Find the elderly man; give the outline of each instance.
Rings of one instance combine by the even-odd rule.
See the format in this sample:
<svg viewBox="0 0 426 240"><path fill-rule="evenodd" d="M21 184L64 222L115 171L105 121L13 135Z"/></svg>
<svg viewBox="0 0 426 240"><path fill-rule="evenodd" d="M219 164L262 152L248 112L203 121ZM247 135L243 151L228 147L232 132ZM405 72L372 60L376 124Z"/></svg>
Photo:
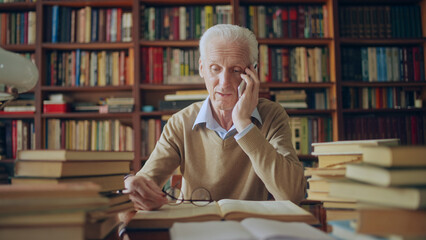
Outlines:
<svg viewBox="0 0 426 240"><path fill-rule="evenodd" d="M258 57L258 45L255 35L248 29L233 25L223 24L213 26L204 33L200 41L199 72L205 83L209 96L205 101L195 103L175 114L169 119L155 148L144 166L137 174L126 179L125 184L137 209L151 210L156 209L168 202L161 188L179 166L183 177L182 192L187 200L195 189L203 188L207 190L212 200L218 200L226 198L252 200L267 200L270 193L276 200L290 200L297 203L304 198L305 190L305 179L303 173L303 166L299 161L291 142L291 131L289 125L289 116L279 104L258 97L260 83L255 67ZM246 84L244 92L239 96L238 87L243 80Z"/></svg>

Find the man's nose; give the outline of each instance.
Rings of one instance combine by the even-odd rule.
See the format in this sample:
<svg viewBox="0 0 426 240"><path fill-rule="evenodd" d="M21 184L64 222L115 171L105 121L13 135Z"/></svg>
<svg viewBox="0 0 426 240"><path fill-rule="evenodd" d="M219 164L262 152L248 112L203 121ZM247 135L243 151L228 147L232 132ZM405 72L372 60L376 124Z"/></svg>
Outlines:
<svg viewBox="0 0 426 240"><path fill-rule="evenodd" d="M231 84L232 80L232 74L227 71L223 71L219 76L219 81L221 86L225 87Z"/></svg>

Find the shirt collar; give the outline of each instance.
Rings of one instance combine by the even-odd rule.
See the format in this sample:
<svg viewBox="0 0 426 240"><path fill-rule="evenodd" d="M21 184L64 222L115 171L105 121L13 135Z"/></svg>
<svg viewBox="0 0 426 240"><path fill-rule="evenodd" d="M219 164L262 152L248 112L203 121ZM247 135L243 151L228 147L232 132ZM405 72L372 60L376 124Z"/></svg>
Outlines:
<svg viewBox="0 0 426 240"><path fill-rule="evenodd" d="M206 127L210 129L214 129L217 128L218 124L214 118L212 112L211 107L209 103L209 96L208 96L201 107L193 126L193 130L197 124L206 123ZM251 116L252 117L258 120L260 124L262 124L262 120L257 108L257 106L252 113Z"/></svg>

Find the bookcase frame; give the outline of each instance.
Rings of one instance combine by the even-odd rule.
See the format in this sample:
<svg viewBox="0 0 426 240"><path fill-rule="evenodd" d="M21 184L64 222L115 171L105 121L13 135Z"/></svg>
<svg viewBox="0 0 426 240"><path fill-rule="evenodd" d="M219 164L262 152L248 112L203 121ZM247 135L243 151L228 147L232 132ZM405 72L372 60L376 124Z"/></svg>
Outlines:
<svg viewBox="0 0 426 240"><path fill-rule="evenodd" d="M173 114L173 111L164 111L144 112L140 109L147 103L145 97L147 93L156 95L156 98L149 101L158 101L166 94L178 90L201 89L205 88L204 84L166 85L154 85L142 83L142 77L140 72L142 47L175 47L179 48L198 47L198 40L169 41L163 40L149 41L141 39L140 26L141 22L140 11L142 4L160 7L186 5L231 5L233 9L233 24L239 24L238 12L241 5L296 4L325 4L328 10L330 38L302 39L297 38L287 39L258 39L259 43L271 46L323 46L328 47L330 59L330 82L326 83L262 83L260 88L266 91L284 89L310 89L321 88L330 90L330 110L287 110L290 116L297 115L312 115L331 116L333 141L345 139L344 121L351 116L367 112L372 113L388 112L404 114L408 112L419 112L425 114L425 106L421 109L387 110L346 110L342 108L342 86L364 86L368 87L397 86L414 86L423 88L423 101L426 94L426 82L413 83L365 83L345 82L341 81L341 47L349 45L396 45L413 44L422 45L426 50L426 0L410 0L410 4L419 4L421 9L422 27L422 38L416 39L367 39L341 38L339 32L339 19L338 12L341 4L396 4L408 1L398 0L376 0L372 1L366 0L359 1L353 0L213 0L82 0L55 1L51 0L37 0L37 3L6 3L0 4L0 12L17 11L36 11L36 42L32 45L7 45L1 46L7 50L19 52L35 52L36 62L40 72L40 81L33 90L35 98L36 110L35 115L14 114L0 115L0 119L33 119L35 124L36 148L43 149L44 129L45 121L50 118L69 119L119 119L133 127L135 159L133 166L134 171L140 169L147 157L141 155L141 120L151 118L161 118L161 116ZM45 52L51 50L76 50L74 49L91 50L101 50L134 49L134 84L130 86L82 87L69 87L47 86L42 85L46 76L45 67L46 61ZM43 28L44 8L57 4L61 6L78 7L90 6L95 7L121 7L132 10L133 17L132 42L105 43L101 42L87 43L53 43L43 42ZM42 104L44 97L50 93L65 93L74 94L91 92L99 94L104 93L127 92L135 99L135 107L133 113L112 113L108 114L90 113L71 113L55 114L42 112ZM304 155L299 158L308 161L316 161L315 157ZM424 58L426 63L426 51L424 51ZM1 160L7 162L13 162L13 160Z"/></svg>

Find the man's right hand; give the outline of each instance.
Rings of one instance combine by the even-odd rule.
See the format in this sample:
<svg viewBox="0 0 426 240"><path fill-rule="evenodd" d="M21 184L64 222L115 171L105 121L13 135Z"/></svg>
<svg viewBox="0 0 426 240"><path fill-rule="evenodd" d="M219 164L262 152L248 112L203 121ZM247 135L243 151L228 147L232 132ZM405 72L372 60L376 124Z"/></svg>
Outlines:
<svg viewBox="0 0 426 240"><path fill-rule="evenodd" d="M125 179L125 184L126 192L130 194L130 198L133 202L136 209L139 210L154 210L160 208L162 205L167 204L168 201L165 195L157 184L151 180L143 176L131 176Z"/></svg>

